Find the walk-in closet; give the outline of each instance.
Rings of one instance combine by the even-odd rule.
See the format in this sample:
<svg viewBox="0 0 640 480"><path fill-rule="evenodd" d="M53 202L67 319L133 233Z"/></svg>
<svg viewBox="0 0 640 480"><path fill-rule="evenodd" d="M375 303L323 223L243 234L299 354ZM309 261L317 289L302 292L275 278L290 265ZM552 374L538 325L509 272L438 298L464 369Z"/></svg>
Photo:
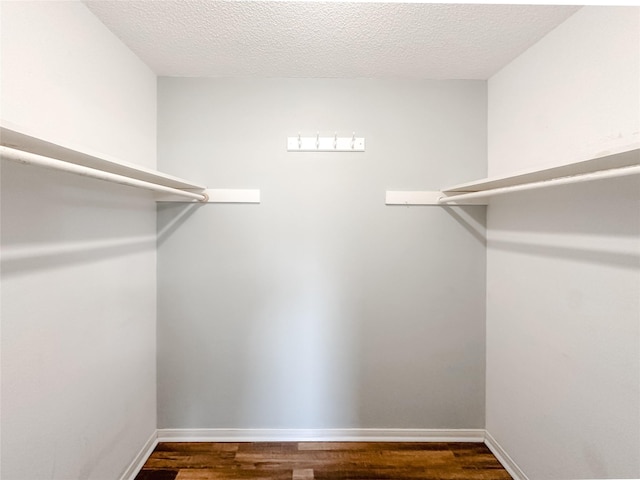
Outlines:
<svg viewBox="0 0 640 480"><path fill-rule="evenodd" d="M640 6L237 0L1 1L0 6L1 305L0 477L4 480L384 479L439 478L539 480L640 478ZM221 460L219 470L202 466L206 454Z"/></svg>

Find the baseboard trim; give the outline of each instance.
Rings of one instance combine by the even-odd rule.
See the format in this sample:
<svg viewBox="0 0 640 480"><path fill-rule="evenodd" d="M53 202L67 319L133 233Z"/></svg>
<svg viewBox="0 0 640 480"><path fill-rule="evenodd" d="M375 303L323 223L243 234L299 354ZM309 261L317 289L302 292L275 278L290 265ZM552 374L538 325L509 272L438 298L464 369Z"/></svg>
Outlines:
<svg viewBox="0 0 640 480"><path fill-rule="evenodd" d="M488 431L485 431L485 443L494 455L507 471L513 478L513 480L529 480L528 478L515 462L495 439Z"/></svg>
<svg viewBox="0 0 640 480"><path fill-rule="evenodd" d="M418 442L466 442L485 443L514 480L530 480L489 432L483 429L159 429L154 431L119 480L134 480L159 442L249 442L272 441L323 441Z"/></svg>
<svg viewBox="0 0 640 480"><path fill-rule="evenodd" d="M154 431L124 473L120 478L120 480L134 480L153 451L158 443L158 431L154 429Z"/></svg>
<svg viewBox="0 0 640 480"><path fill-rule="evenodd" d="M196 442L200 441L217 442L249 442L272 441L383 441L406 442L474 442L483 443L484 438L484 429L158 429L158 442Z"/></svg>

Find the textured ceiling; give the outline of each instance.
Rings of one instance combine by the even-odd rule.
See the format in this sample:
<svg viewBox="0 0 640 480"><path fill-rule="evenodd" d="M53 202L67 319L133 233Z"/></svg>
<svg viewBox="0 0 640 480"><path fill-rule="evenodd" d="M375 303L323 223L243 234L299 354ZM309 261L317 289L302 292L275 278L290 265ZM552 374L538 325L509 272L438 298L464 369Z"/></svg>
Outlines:
<svg viewBox="0 0 640 480"><path fill-rule="evenodd" d="M157 74L163 76L248 77L393 77L447 79L486 79L571 15L579 7L571 6L340 2L280 1L126 0L84 0L95 15Z"/></svg>

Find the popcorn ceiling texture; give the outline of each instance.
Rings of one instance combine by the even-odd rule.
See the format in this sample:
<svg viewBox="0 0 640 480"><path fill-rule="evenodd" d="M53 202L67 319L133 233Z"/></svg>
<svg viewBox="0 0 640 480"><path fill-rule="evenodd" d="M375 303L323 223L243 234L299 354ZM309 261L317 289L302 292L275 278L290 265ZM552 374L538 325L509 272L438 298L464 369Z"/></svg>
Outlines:
<svg viewBox="0 0 640 480"><path fill-rule="evenodd" d="M214 1L84 0L89 9L159 76L214 77L279 77L487 79L577 10L574 6L390 3L234 1Z"/></svg>

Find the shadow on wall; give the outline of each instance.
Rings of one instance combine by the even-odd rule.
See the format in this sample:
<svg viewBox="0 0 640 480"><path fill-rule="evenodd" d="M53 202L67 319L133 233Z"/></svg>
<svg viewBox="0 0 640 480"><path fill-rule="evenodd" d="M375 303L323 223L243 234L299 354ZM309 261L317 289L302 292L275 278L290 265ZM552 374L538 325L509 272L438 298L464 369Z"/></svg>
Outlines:
<svg viewBox="0 0 640 480"><path fill-rule="evenodd" d="M269 428L281 428L293 425L306 428L324 428L328 426L357 425L357 392L350 388L354 380L353 370L358 358L355 317L348 312L348 306L339 298L340 281L325 264L307 264L308 274L303 281L284 289L279 285L270 284L262 294L262 305L257 309L243 340L245 374L241 380L237 409L239 421L251 425Z"/></svg>
<svg viewBox="0 0 640 480"><path fill-rule="evenodd" d="M37 167L26 166L2 161L2 232L2 253L0 259L3 277L27 274L31 272L105 260L111 258L155 249L154 218L154 201L152 196L146 191Z"/></svg>
<svg viewBox="0 0 640 480"><path fill-rule="evenodd" d="M631 270L637 270L640 266L640 253L629 253L564 246L544 245L529 243L510 241L493 240L489 244L491 248L523 254L534 255L567 260L597 264L609 265Z"/></svg>
<svg viewBox="0 0 640 480"><path fill-rule="evenodd" d="M158 205L158 210L157 241L158 247L162 245L190 216L194 214L196 210L205 205L198 203L167 203Z"/></svg>
<svg viewBox="0 0 640 480"><path fill-rule="evenodd" d="M1 271L3 276L27 275L35 271L65 267L73 265L99 261L145 251L152 251L155 247L155 236L139 237L90 242L69 242L62 244L46 244L42 246L33 246L24 248L4 249L0 258Z"/></svg>
<svg viewBox="0 0 640 480"><path fill-rule="evenodd" d="M315 208L321 208L311 203L308 211L298 209L285 202L262 216L259 225L245 225L261 234L245 236L244 251L251 251L249 261L259 265L255 281L259 283L253 290L253 308L246 320L246 331L238 340L241 345L244 374L239 380L236 414L238 423L265 428L324 428L358 424L358 392L353 389L355 373L359 362L358 316L353 314L351 301L345 293L353 279L354 258L345 236L331 232L343 232L353 219L349 210L340 210L337 204L323 206L330 212L325 216L307 214ZM239 240L229 237L229 243ZM269 211L266 206L260 213Z"/></svg>
<svg viewBox="0 0 640 480"><path fill-rule="evenodd" d="M560 187L553 187L537 191L519 193L492 198L489 214L490 237L488 243L489 248L523 254L594 264L608 265L633 270L640 267L640 178L628 177Z"/></svg>
<svg viewBox="0 0 640 480"><path fill-rule="evenodd" d="M476 206L468 207L460 207L442 206L441 208L445 211L462 226L477 240L483 245L486 245L486 231L485 227L486 219L486 213L485 208Z"/></svg>

